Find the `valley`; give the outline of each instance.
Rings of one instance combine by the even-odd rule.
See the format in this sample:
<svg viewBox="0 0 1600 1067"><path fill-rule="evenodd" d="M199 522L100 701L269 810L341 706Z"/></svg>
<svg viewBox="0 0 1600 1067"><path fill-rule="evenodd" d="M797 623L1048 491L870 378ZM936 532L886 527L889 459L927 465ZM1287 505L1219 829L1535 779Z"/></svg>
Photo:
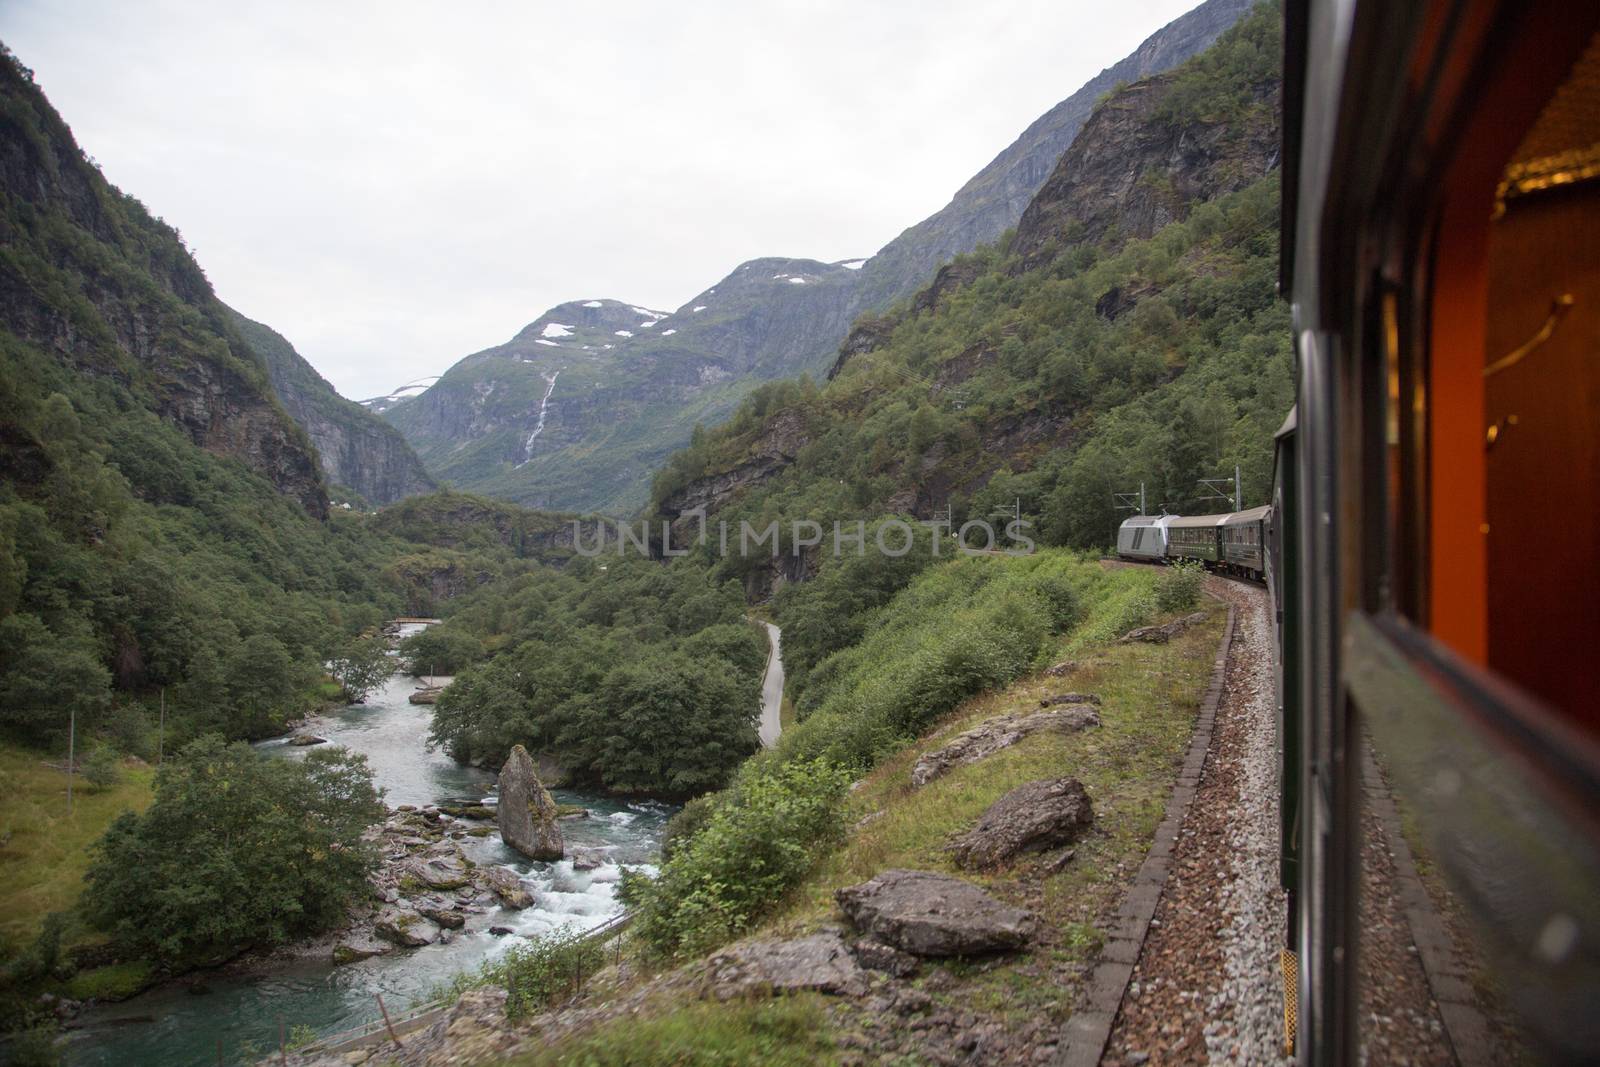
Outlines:
<svg viewBox="0 0 1600 1067"><path fill-rule="evenodd" d="M1120 518L1113 496L1146 481L1173 511L1194 505L1200 482L1236 468L1251 503L1270 492L1272 433L1292 399L1289 314L1274 292L1280 210L1281 12L1275 3L1206 0L1046 113L939 211L866 259L751 258L675 309L586 297L552 306L505 341L359 404L343 399L286 337L224 305L179 233L107 181L16 56L0 72L5 243L0 276L0 719L20 802L0 803L0 855L24 874L5 933L0 1000L8 1051L41 1064L465 1062L1042 1062L1068 1047L1155 835L1232 622L1193 569L1107 568L1099 558ZM904 936L892 915L932 893L1000 926ZM732 550L706 530L742 526L771 536ZM617 518L645 533L588 550ZM56 811L69 771L80 807ZM543 844L533 849L515 820L535 819Z"/></svg>

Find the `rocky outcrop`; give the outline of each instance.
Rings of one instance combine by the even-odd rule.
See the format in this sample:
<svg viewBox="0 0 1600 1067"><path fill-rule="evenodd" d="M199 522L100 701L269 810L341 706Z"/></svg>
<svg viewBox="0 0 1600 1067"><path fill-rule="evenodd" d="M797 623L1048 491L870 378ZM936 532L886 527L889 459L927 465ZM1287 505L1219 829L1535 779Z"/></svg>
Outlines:
<svg viewBox="0 0 1600 1067"><path fill-rule="evenodd" d="M1088 704L1099 706L1102 702L1100 697L1094 694L1074 692L1064 692L1045 697L1039 701L1040 707L1044 708L1067 705Z"/></svg>
<svg viewBox="0 0 1600 1067"><path fill-rule="evenodd" d="M976 762L1018 743L1026 737L1043 729L1067 733L1100 725L1100 717L1091 707L1073 706L1064 709L1000 716L962 733L943 746L920 757L912 770L911 779L913 786L921 787L959 766Z"/></svg>
<svg viewBox="0 0 1600 1067"><path fill-rule="evenodd" d="M1252 185L1278 164L1281 77L1275 64L1262 63L1260 73L1241 62L1243 69L1225 76L1205 70L1208 92L1239 78L1235 95L1192 114L1188 112L1195 90L1187 66L1121 87L1096 108L1022 214L1011 245L1020 272L1050 261L1066 244L1119 242L1150 236L1169 223L1185 218L1194 205ZM1111 317L1127 309L1120 295L1106 303L1104 313ZM1234 56L1214 52L1192 62L1233 63Z"/></svg>
<svg viewBox="0 0 1600 1067"><path fill-rule="evenodd" d="M1042 851L1074 843L1093 822L1092 803L1081 782L1073 777L1027 783L1007 793L987 809L972 829L952 841L950 849L958 865L966 869L986 869L1008 862L1022 853Z"/></svg>
<svg viewBox="0 0 1600 1067"><path fill-rule="evenodd" d="M559 860L564 854L564 839L557 822L558 813L556 804L535 773L533 761L523 746L515 745L499 774L497 823L505 844L534 860Z"/></svg>
<svg viewBox="0 0 1600 1067"><path fill-rule="evenodd" d="M1139 642L1165 644L1172 638L1179 635L1192 626L1204 623L1208 617L1205 612L1197 612L1161 625L1141 627L1130 631L1118 639L1121 643Z"/></svg>
<svg viewBox="0 0 1600 1067"><path fill-rule="evenodd" d="M811 992L851 996L863 996L868 990L867 975L838 933L829 931L791 940L763 940L740 943L710 958L707 965L707 975L713 996L722 1000L759 994Z"/></svg>
<svg viewBox="0 0 1600 1067"><path fill-rule="evenodd" d="M957 259L940 267L936 273L932 282L913 297L911 306L914 314L932 311L944 304L953 293L976 280L981 272L979 264L972 259Z"/></svg>
<svg viewBox="0 0 1600 1067"><path fill-rule="evenodd" d="M922 957L975 956L1018 949L1028 944L1036 933L1039 920L1031 912L1001 903L977 886L962 879L932 872L894 869L883 872L867 882L837 890L835 898L856 929L910 954Z"/></svg>
<svg viewBox="0 0 1600 1067"><path fill-rule="evenodd" d="M115 381L204 450L239 461L318 518L327 517L327 497L314 452L303 432L284 414L252 352L233 329L203 272L174 230L108 184L80 150L68 128L18 62L7 56L0 66L0 89L8 118L0 127L0 182L11 205L8 222L0 223L0 242L22 250L0 265L0 325L18 338L46 350L76 372ZM172 487L139 485L139 490L157 498Z"/></svg>
<svg viewBox="0 0 1600 1067"><path fill-rule="evenodd" d="M746 458L732 468L704 475L664 499L659 506L659 513L672 522L675 534L698 533L698 528L689 516L716 511L750 487L765 481L785 469L811 440L805 418L799 410L785 409L774 416L759 430L744 450ZM686 537L675 537L677 543L688 544Z"/></svg>
<svg viewBox="0 0 1600 1067"><path fill-rule="evenodd" d="M858 304L864 308L883 308L918 289L943 262L995 240L1016 224L1081 129L1100 98L1123 83L1135 82L1169 69L1206 49L1253 5L1254 0L1208 0L1151 35L1133 53L1102 72L1029 126L1017 139L961 188L945 208L903 232L874 256L863 269Z"/></svg>
<svg viewBox="0 0 1600 1067"><path fill-rule="evenodd" d="M869 354L887 344L899 322L899 318L888 316L877 316L868 314L858 319L841 345L835 360L827 373L827 379L833 379L850 360Z"/></svg>
<svg viewBox="0 0 1600 1067"><path fill-rule="evenodd" d="M317 450L324 475L331 484L354 492L365 503L381 506L437 488L415 454L396 429L359 404L345 399L277 332L228 308L232 323L262 363L284 409L305 432Z"/></svg>

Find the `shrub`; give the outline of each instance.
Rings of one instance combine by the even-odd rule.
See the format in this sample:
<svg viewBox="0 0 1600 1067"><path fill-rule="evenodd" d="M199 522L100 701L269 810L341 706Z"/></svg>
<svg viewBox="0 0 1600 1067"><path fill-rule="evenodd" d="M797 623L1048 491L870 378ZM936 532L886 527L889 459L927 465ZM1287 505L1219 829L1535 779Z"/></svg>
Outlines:
<svg viewBox="0 0 1600 1067"><path fill-rule="evenodd" d="M214 736L191 743L157 772L155 800L143 814L123 813L96 844L83 898L86 917L132 955L173 965L201 962L252 944L277 943L318 931L341 919L349 902L363 892L377 858L361 833L383 813L364 757L342 750L314 751L302 760L264 758L244 743L226 744Z"/></svg>
<svg viewBox="0 0 1600 1067"><path fill-rule="evenodd" d="M555 1003L576 993L587 979L603 964L605 954L602 942L567 928L560 928L527 943L513 946L503 956L487 961L476 970L462 973L435 991L435 998L454 1001L470 989L491 986L504 988L507 992L506 1012L509 1017L517 1018Z"/></svg>
<svg viewBox="0 0 1600 1067"><path fill-rule="evenodd" d="M1205 574L1204 565L1197 561L1174 562L1162 572L1156 582L1155 595L1155 606L1161 612L1169 613L1190 610L1198 602Z"/></svg>
<svg viewBox="0 0 1600 1067"><path fill-rule="evenodd" d="M775 765L762 759L725 795L700 830L674 850L655 880L631 872L624 878L622 898L635 909L634 933L653 954L664 956L697 954L735 936L809 872L821 849L843 837L842 807L851 778L843 769L821 760Z"/></svg>
<svg viewBox="0 0 1600 1067"><path fill-rule="evenodd" d="M92 790L101 791L114 787L121 781L120 757L110 745L100 744L92 749L83 764L83 777Z"/></svg>

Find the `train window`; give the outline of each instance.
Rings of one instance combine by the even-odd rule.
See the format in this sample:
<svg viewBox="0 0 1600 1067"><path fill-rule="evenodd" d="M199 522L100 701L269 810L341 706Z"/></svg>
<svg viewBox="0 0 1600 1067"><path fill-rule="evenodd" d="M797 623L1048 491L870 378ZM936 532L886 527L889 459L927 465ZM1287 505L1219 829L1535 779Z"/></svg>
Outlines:
<svg viewBox="0 0 1600 1067"><path fill-rule="evenodd" d="M1509 128L1501 115L1480 148L1466 150L1454 170L1487 173L1495 181L1457 181L1443 211L1435 254L1426 388L1429 393L1429 628L1443 643L1595 730L1600 724L1600 704L1586 659L1576 652L1600 640L1600 309L1600 38L1596 35L1556 89L1523 111L1532 117ZM1498 152L1492 173L1485 165L1484 152ZM1392 379L1389 402L1402 406ZM1481 108L1492 115L1498 99Z"/></svg>

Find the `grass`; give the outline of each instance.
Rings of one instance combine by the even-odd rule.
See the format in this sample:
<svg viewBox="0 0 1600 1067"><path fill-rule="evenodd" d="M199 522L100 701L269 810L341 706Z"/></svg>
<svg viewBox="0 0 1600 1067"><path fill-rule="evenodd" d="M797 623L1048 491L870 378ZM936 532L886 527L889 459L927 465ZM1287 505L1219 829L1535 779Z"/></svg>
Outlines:
<svg viewBox="0 0 1600 1067"><path fill-rule="evenodd" d="M121 783L100 792L89 791L80 777L75 780L73 812L66 813L67 774L46 765L42 753L10 744L0 746L0 867L7 873L0 885L0 955L9 956L32 941L49 912L71 912L77 903L90 859L90 847L119 814L126 810L142 811L152 800L154 770L147 767L123 767Z"/></svg>
<svg viewBox="0 0 1600 1067"><path fill-rule="evenodd" d="M95 999L113 1001L124 1000L141 991L149 985L153 969L149 962L140 960L113 964L82 971L71 978L66 984L66 995L77 1000Z"/></svg>
<svg viewBox="0 0 1600 1067"><path fill-rule="evenodd" d="M851 834L751 937L791 937L840 922L833 891L895 866L950 872L975 881L1004 900L1030 908L1042 917L1042 934L1029 951L995 959L930 963L915 983L941 1003L977 1013L1010 1029L1047 1018L1059 1025L1073 1012L1080 984L1104 941L1104 929L1148 849L1189 742L1226 620L1226 609L1206 600L1207 621L1165 645L1110 643L1106 636L1146 609L1134 603L1152 587L1137 580L1093 608L1084 625L1060 643L1080 667L1064 679L1032 674L1009 687L968 700L920 740L877 766L851 795L850 821L876 816ZM523 1067L655 1064L829 1063L835 1052L824 1019L848 1027L836 1012L857 1010L845 1002L786 996L773 1001L658 1003L519 1061ZM1070 775L1082 780L1093 801L1097 820L1063 870L1047 876L1038 857L989 874L957 872L943 848L952 835L970 828L984 810L1008 791L1029 781ZM981 762L954 770L919 790L910 786L910 772L919 756L991 716L1037 709L1040 698L1069 690L1100 695L1102 725L1070 736L1041 732ZM820 1003L837 1005L824 1015Z"/></svg>
<svg viewBox="0 0 1600 1067"><path fill-rule="evenodd" d="M542 1049L525 1058L509 1061L515 1067L651 1067L669 1064L673 1067L813 1067L826 1067L837 1062L827 1018L821 999L813 994L766 1001L703 1002L680 1006L650 1017L623 1016L552 1048Z"/></svg>
<svg viewBox="0 0 1600 1067"><path fill-rule="evenodd" d="M763 935L792 936L837 920L834 891L894 867L947 871L977 882L1003 898L1035 910L1045 921L1045 932L1033 950L995 966L948 965L961 983L948 999L1018 1022L1042 1012L1065 1019L1074 1001L1061 976L1094 958L1102 941L1101 928L1147 851L1191 735L1198 704L1208 682L1227 612L1207 602L1208 622L1166 645L1085 645L1075 633L1063 646L1077 652L1081 668L1065 679L1030 676L1010 688L968 701L929 735L876 768L852 795L852 819L873 815L788 900ZM1046 877L1033 858L989 875L958 872L943 848L951 836L971 827L989 804L1025 782L1061 776L1079 777L1092 799L1097 821L1063 871ZM1070 690L1100 695L1102 726L1071 735L1039 733L978 763L955 770L919 789L910 786L910 772L919 756L990 717L1037 709L1041 697Z"/></svg>

